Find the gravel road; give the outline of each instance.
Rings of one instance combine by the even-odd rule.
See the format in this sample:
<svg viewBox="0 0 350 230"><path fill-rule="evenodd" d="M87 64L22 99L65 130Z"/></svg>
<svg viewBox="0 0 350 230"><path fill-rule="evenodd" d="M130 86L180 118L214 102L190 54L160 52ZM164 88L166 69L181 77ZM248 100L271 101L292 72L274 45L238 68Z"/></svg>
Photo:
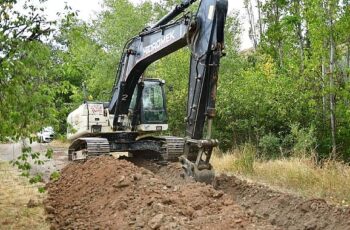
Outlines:
<svg viewBox="0 0 350 230"><path fill-rule="evenodd" d="M31 145L27 140L27 144L32 148L32 152L38 152L42 153L41 159L45 163L42 165L38 165L32 163L32 167L31 174L35 175L35 174L39 173L43 174L44 181L48 181L49 177L53 171L61 170L67 163L67 147L62 147L56 144L45 143L41 143L33 142ZM6 144L0 144L0 161L10 161L15 160L21 155L22 143L8 143ZM48 149L53 149L53 159L48 159L44 157L45 154Z"/></svg>

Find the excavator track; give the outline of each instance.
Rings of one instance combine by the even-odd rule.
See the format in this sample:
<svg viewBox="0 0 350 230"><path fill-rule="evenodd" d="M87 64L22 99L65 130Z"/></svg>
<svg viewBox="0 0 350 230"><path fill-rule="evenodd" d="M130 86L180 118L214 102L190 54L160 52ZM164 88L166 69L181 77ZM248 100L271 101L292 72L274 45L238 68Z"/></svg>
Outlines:
<svg viewBox="0 0 350 230"><path fill-rule="evenodd" d="M167 161L178 161L179 157L182 155L183 155L184 150L184 146L185 142L184 138L172 136L162 136L164 137L160 137L165 140L164 151L162 155L162 158Z"/></svg>
<svg viewBox="0 0 350 230"><path fill-rule="evenodd" d="M185 143L185 138L181 137L171 136L162 136L161 138L165 139L166 144L164 149L163 158L168 161L179 161L179 158L184 155ZM187 158L190 160L195 160L197 156L197 153L195 152L189 152Z"/></svg>
<svg viewBox="0 0 350 230"><path fill-rule="evenodd" d="M89 157L104 155L109 155L110 153L110 146L108 140L105 138L101 138L89 137L87 138L79 138L74 141L70 146L68 152L68 159L69 161L80 160L85 159Z"/></svg>
<svg viewBox="0 0 350 230"><path fill-rule="evenodd" d="M183 155L184 151L184 146L185 142L184 138L172 136L163 136L161 137L154 137L150 139L141 139L136 141L139 144L140 148L139 150L132 149L131 152L134 156L138 156L146 158L147 155L151 155L153 159L163 161L178 161L179 157ZM106 138L84 137L86 138L80 138L76 140L70 145L68 153L68 157L70 161L77 160L86 159L87 157L91 157L103 155L108 155L112 152L119 152L115 150L115 145L117 145L119 141L113 141L113 144L109 143L108 139ZM159 143L159 147L157 148L151 143ZM135 140L129 143L132 143L134 147ZM121 142L120 145L127 143L125 142ZM148 153L152 151L152 154Z"/></svg>

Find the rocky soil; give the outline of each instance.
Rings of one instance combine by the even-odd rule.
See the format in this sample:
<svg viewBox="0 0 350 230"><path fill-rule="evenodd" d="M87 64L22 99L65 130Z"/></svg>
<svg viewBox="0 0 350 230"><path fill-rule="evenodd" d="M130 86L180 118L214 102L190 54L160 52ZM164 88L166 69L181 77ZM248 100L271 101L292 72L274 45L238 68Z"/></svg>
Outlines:
<svg viewBox="0 0 350 230"><path fill-rule="evenodd" d="M181 167L177 163L161 166L151 162L139 159L123 160L118 160L112 157L100 157L77 163L71 163L63 169L59 180L48 184L48 197L45 206L52 229L303 229L307 230L322 229L350 229L350 209L327 204L324 200L316 199L308 199L276 191L264 186L243 181L233 176L221 175L216 177L213 186L199 183L181 177Z"/></svg>
<svg viewBox="0 0 350 230"><path fill-rule="evenodd" d="M303 229L307 230L326 229L350 229L350 209L347 207L340 207L328 204L324 199L308 199L291 194L274 190L266 186L255 183L250 183L234 176L229 176L224 174L216 176L212 186L217 190L222 191L229 196L237 204L244 208L246 212L260 220L268 221L272 225L282 229L296 230ZM131 159L133 163L141 167L144 167L149 169L166 180L170 180L174 183L184 183L184 179L180 176L182 171L179 164L172 163L165 167L161 167L144 160ZM190 182L187 179L186 183Z"/></svg>
<svg viewBox="0 0 350 230"><path fill-rule="evenodd" d="M286 193L273 190L263 185L253 183L249 183L234 176L221 175L216 178L215 184L216 189L222 190L236 202L245 208L248 212L252 212L256 216L262 219L268 220L272 225L281 227L284 229L296 230L301 229L309 230L324 229L350 229L350 209L347 207L338 207L334 205L327 204L326 200L320 199L309 199Z"/></svg>
<svg viewBox="0 0 350 230"><path fill-rule="evenodd" d="M264 220L260 220L250 213L245 211L233 201L230 196L219 190L215 190L212 186L199 183L177 183L173 180L168 180L146 169L125 160L118 160L111 157L98 157L82 163L72 163L65 167L59 180L48 184L48 192L49 196L46 202L46 210L53 229L277 229Z"/></svg>

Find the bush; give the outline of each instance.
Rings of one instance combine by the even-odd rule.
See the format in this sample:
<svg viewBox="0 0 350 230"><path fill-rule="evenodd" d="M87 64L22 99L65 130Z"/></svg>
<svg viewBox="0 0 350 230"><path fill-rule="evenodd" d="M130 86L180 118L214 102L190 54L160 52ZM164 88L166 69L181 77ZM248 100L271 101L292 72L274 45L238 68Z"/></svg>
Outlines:
<svg viewBox="0 0 350 230"><path fill-rule="evenodd" d="M292 124L291 127L291 134L294 140L293 153L293 155L297 157L301 157L306 156L311 154L315 148L316 144L315 130L314 127L306 128L299 128L299 124Z"/></svg>
<svg viewBox="0 0 350 230"><path fill-rule="evenodd" d="M280 138L276 137L274 134L270 133L270 134L264 136L259 140L259 144L258 144L261 155L263 157L268 159L273 158L280 156L280 150L281 142Z"/></svg>

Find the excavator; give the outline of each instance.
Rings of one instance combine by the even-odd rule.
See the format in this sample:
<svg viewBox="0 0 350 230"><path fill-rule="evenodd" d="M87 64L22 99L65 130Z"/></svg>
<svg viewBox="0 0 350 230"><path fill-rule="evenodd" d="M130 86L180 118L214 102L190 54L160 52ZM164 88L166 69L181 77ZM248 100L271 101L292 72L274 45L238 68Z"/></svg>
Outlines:
<svg viewBox="0 0 350 230"><path fill-rule="evenodd" d="M220 60L224 55L224 29L228 8L228 0L200 0L196 14L185 12L187 8L198 0L184 0L172 10L152 26L146 27L137 35L126 42L119 64L111 98L108 103L98 102L85 102L67 116L68 125L67 136L71 143L68 152L68 159L72 161L100 155L107 155L120 152L127 153L131 156L157 160L163 162L179 160L186 176L191 177L200 182L210 183L214 177L214 170L210 163L213 148L218 145L218 140L212 138L212 130L213 120L216 114L216 100L218 76ZM186 124L185 137L167 136L158 136L168 129L166 103L164 86L165 80L148 78L144 74L148 66L158 60L185 47L189 47L191 53L189 74Z"/></svg>

